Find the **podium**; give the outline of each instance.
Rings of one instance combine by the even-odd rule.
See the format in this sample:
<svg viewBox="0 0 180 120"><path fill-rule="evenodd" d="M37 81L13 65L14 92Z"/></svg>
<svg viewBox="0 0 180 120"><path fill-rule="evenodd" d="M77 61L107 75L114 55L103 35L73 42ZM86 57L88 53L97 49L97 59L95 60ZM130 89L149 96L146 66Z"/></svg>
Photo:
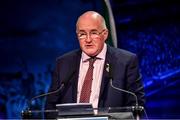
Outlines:
<svg viewBox="0 0 180 120"><path fill-rule="evenodd" d="M104 108L98 108L96 109L91 106L87 104L84 105L80 104L61 104L58 106L57 104L56 107L58 109L50 110L27 110L22 112L22 119L47 119L66 120L126 120L124 119L132 120L136 120L136 118L135 114L137 111L131 107L120 107L110 108L112 107Z"/></svg>

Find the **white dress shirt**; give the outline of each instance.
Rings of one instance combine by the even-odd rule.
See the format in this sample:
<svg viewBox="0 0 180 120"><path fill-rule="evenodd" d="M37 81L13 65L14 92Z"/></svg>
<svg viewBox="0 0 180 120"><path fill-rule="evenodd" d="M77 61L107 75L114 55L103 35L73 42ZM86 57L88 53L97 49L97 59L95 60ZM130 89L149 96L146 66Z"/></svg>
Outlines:
<svg viewBox="0 0 180 120"><path fill-rule="evenodd" d="M104 67L105 60L107 48L107 46L105 43L104 46L101 52L96 56L97 58L94 64L93 77L92 86L91 88L90 103L92 103L93 108L98 108L99 97L101 85L102 78ZM78 83L77 101L78 104L80 100L81 91L83 84L86 74L87 70L88 70L89 64L88 59L91 57L87 56L83 51L81 57L79 72Z"/></svg>

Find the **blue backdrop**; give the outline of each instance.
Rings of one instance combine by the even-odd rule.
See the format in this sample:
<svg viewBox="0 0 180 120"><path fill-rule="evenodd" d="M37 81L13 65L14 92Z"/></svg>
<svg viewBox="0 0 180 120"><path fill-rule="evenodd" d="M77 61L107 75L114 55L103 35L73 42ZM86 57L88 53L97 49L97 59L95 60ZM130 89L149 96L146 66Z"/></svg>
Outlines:
<svg viewBox="0 0 180 120"><path fill-rule="evenodd" d="M68 0L64 1L60 0L16 0L7 0L5 1L0 1L0 83L0 118L21 118L20 112L27 107L27 101L31 99L34 96L47 92L48 89L51 82L52 73L55 63L56 58L64 53L79 47L75 32L75 24L78 16L87 10L95 10L101 13L104 12L102 1L90 0ZM180 118L180 103L178 102L180 99L179 93L180 89L180 24L179 20L180 10L179 6L180 4L173 0L170 3L162 0L125 0L121 1L111 0L111 3L115 19L118 41L118 47L134 52L138 55L140 67L146 92L146 108L149 118ZM32 102L32 107L39 109L43 108L44 102L43 98Z"/></svg>

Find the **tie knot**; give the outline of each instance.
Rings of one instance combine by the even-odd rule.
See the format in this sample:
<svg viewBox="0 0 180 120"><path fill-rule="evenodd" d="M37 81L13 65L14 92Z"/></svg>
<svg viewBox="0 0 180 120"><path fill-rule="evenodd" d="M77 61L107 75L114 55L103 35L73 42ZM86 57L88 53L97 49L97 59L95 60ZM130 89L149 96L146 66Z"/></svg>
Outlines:
<svg viewBox="0 0 180 120"><path fill-rule="evenodd" d="M89 58L88 62L89 60L89 65L93 65L95 61L97 58L96 57L93 57Z"/></svg>

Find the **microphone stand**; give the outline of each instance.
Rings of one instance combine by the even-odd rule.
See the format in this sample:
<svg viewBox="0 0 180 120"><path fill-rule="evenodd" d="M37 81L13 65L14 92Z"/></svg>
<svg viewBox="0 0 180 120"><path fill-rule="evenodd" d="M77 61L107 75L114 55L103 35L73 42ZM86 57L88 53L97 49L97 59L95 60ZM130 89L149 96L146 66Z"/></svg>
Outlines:
<svg viewBox="0 0 180 120"><path fill-rule="evenodd" d="M30 118L32 114L32 110L31 112L29 105L30 107L31 103L33 100L38 98L41 97L47 96L58 92L62 90L65 86L75 73L77 71L73 71L69 76L68 74L69 78L68 76L66 80L65 78L65 80L61 82L60 86L57 90L46 93L36 96L32 98L31 99L28 103L28 108L24 111L21 112L22 117L26 119Z"/></svg>
<svg viewBox="0 0 180 120"><path fill-rule="evenodd" d="M61 85L57 90L50 92L42 94L39 95L32 98L30 99L32 100L28 101L28 108L27 109L22 111L21 114L22 118L25 119L30 119L32 115L32 111L30 109L31 104L33 100L38 98L50 95L58 92L63 89L65 85L64 84L63 82Z"/></svg>
<svg viewBox="0 0 180 120"><path fill-rule="evenodd" d="M137 106L132 106L132 110L136 119L136 120L140 120L140 115L143 110L144 110L144 107L143 106L135 105Z"/></svg>
<svg viewBox="0 0 180 120"><path fill-rule="evenodd" d="M143 106L139 106L137 96L136 96L134 92L133 94L133 92L122 89L115 87L112 83L112 78L110 78L110 83L111 87L119 91L127 93L132 95L133 96L134 96L136 103L136 105L131 107L131 111L132 110L134 115L136 119L136 120L140 120L140 114L144 109L144 107ZM138 79L139 79L142 77L140 76Z"/></svg>

